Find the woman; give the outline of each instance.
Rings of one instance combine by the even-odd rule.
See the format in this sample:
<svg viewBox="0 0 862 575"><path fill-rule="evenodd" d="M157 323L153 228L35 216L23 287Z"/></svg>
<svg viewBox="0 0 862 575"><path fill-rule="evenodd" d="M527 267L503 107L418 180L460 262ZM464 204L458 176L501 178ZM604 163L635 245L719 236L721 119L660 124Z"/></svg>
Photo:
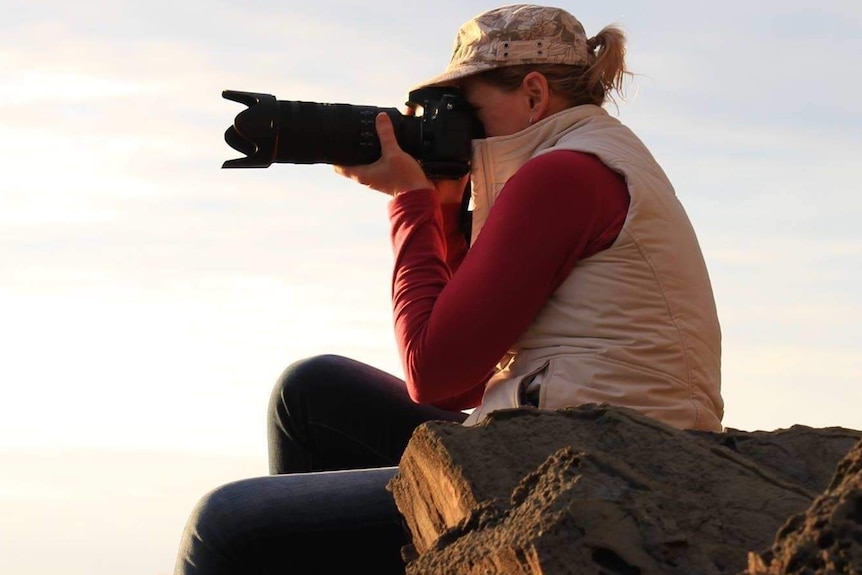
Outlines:
<svg viewBox="0 0 862 575"><path fill-rule="evenodd" d="M492 410L529 404L550 410L597 401L631 408L679 428L720 431L723 405L720 393L720 332L710 283L695 234L663 171L637 137L601 108L613 91L620 91L625 74L623 33L610 26L588 40L579 21L562 9L515 4L481 14L461 27L447 71L423 84L459 86L483 123L487 138L474 141L472 172L473 223L470 250L458 227L459 206L465 182L431 182L414 159L399 148L387 115L376 118L383 156L374 165L336 168L341 174L393 197L389 207L394 250L393 303L396 336L407 381L403 381L352 360L327 355L291 365L275 387L270 407L270 465L275 476L243 481L217 489L201 501L185 531L176 574L205 573L335 572L357 564L377 572L401 572L398 548L405 542L398 515L385 489L413 429L424 420L437 419L476 424ZM333 552L321 556L307 552L322 535Z"/></svg>

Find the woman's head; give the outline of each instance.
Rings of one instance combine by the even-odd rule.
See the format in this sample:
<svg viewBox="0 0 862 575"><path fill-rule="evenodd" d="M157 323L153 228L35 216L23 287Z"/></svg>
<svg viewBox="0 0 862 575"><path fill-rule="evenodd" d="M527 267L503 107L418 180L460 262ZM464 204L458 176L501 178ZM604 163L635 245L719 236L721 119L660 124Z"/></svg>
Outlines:
<svg viewBox="0 0 862 575"><path fill-rule="evenodd" d="M553 7L519 4L499 8L480 14L461 27L456 38L451 59L445 72L425 82L422 86L443 85L460 85L473 104L490 111L504 111L491 108L484 98L477 102L475 94L494 95L493 103L506 105L507 123L506 132L518 131L533 122L565 108L585 104L603 105L616 91L621 97L625 74L625 37L622 31L612 26L605 27L594 38L588 38L580 22L566 11ZM505 135L493 134L486 122L488 135Z"/></svg>

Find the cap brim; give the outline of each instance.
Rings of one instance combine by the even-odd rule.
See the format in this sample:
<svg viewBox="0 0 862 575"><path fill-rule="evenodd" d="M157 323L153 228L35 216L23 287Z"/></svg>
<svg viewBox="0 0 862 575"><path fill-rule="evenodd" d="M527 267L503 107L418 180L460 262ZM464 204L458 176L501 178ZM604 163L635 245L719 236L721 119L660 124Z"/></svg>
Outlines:
<svg viewBox="0 0 862 575"><path fill-rule="evenodd" d="M429 79L411 88L411 91L423 88L442 86L475 74L500 67L500 63L494 62L486 63L473 63L469 65L450 70Z"/></svg>

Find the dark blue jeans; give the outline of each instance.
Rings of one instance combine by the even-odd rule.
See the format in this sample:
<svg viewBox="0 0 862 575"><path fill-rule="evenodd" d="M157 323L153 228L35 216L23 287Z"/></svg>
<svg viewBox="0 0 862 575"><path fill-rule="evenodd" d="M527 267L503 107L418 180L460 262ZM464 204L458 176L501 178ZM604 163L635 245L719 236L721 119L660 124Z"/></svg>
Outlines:
<svg viewBox="0 0 862 575"><path fill-rule="evenodd" d="M364 364L331 354L291 364L278 381L270 399L268 429L270 476L242 480L219 487L202 498L190 516L180 544L175 575L266 575L271 574L372 572L376 574L404 573L399 549L409 540L394 502L385 487L396 471L398 462L415 427L428 420L464 421L465 414L412 403L402 380Z"/></svg>

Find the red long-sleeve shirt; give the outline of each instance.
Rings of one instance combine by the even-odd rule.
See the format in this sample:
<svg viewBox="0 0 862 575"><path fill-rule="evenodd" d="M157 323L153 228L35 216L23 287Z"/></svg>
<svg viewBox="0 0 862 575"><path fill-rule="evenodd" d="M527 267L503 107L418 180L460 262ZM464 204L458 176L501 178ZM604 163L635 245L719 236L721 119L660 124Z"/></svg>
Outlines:
<svg viewBox="0 0 862 575"><path fill-rule="evenodd" d="M591 155L572 151L553 151L529 160L502 188L474 245L469 250L458 226L458 204L441 205L434 190L422 189L398 195L390 204L391 235L395 256L392 288L395 332L410 396L415 402L432 404L449 409L466 409L480 404L486 382L500 358L510 349L554 291L582 259L610 246L619 234L628 212L629 198L624 179Z"/></svg>

